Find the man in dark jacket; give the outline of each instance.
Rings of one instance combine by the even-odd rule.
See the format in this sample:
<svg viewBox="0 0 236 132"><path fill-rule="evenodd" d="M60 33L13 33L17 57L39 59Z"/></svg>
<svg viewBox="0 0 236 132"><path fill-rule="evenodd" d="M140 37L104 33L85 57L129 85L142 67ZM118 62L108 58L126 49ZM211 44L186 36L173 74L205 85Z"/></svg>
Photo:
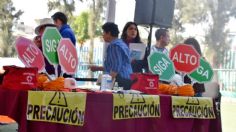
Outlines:
<svg viewBox="0 0 236 132"><path fill-rule="evenodd" d="M50 17L53 19L55 25L58 27L59 31L63 38L69 38L75 46L76 42L76 41L74 33L70 27L67 23L67 18L65 14L61 12L56 12L55 14Z"/></svg>

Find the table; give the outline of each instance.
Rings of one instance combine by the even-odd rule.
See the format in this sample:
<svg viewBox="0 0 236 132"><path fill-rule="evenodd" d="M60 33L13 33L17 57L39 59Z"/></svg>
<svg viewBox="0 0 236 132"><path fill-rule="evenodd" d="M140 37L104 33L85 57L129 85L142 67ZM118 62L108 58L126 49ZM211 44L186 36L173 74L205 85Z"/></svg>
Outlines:
<svg viewBox="0 0 236 132"><path fill-rule="evenodd" d="M19 124L19 132L65 132L63 131L72 132L112 132L162 132L217 132L221 132L221 121L219 117L215 119L208 120L194 119L173 119L171 112L171 96L160 95L161 118L132 119L120 120L112 121L112 94L108 94L88 93L87 98L85 119L85 123L83 127L77 126L73 126L61 124L45 122L28 121L26 120L27 98L27 91L22 91L10 90L4 89L0 87L0 115L7 115L12 118L16 120Z"/></svg>

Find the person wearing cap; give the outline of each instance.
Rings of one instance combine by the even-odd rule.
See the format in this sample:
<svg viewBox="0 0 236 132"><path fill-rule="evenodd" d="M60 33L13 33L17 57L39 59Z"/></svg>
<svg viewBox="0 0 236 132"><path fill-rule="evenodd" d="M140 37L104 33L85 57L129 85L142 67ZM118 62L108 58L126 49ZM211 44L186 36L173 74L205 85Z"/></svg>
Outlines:
<svg viewBox="0 0 236 132"><path fill-rule="evenodd" d="M54 23L57 27L58 28L60 33L63 38L69 38L75 46L76 42L76 41L74 33L71 28L67 23L67 19L68 20L65 14L61 12L56 12L55 14L50 17L53 19Z"/></svg>
<svg viewBox="0 0 236 132"><path fill-rule="evenodd" d="M35 33L37 36L33 39L35 40L33 40L36 45L40 48L42 47L41 36L42 38L43 33L47 26L48 27L56 27L56 25L54 24L52 19L50 18L42 18L44 19L40 19L39 24L35 29Z"/></svg>
<svg viewBox="0 0 236 132"><path fill-rule="evenodd" d="M41 38L47 26L48 27L56 27L56 25L54 24L52 19L50 18L44 18L40 20L39 24L35 29L35 34L37 35L33 40L34 42L41 51L42 51L42 43ZM45 68L48 74L55 74L55 70L53 66L53 64L52 66L44 56L45 64ZM59 66L58 68L58 72L60 75L61 70Z"/></svg>

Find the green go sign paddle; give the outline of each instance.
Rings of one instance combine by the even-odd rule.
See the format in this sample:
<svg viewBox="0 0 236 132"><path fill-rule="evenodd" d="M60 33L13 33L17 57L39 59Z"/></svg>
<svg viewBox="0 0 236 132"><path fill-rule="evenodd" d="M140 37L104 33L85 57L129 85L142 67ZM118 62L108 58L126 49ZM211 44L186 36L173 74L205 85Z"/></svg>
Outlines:
<svg viewBox="0 0 236 132"><path fill-rule="evenodd" d="M205 59L201 58L200 61L200 66L196 69L198 70L196 70L190 74L188 76L200 83L203 83L211 81L213 76L213 71L210 65Z"/></svg>
<svg viewBox="0 0 236 132"><path fill-rule="evenodd" d="M47 59L51 64L55 65L59 64L58 56L57 52L57 48L60 41L62 37L61 36L57 28L55 27L47 27L44 32L42 38L42 42L43 52Z"/></svg>
<svg viewBox="0 0 236 132"><path fill-rule="evenodd" d="M174 68L173 63L169 58L168 56L163 53L159 52L155 52L150 55L149 54L148 60L149 70L154 74L158 74L160 76L160 80L167 81L168 81L172 78L175 73L175 72Z"/></svg>

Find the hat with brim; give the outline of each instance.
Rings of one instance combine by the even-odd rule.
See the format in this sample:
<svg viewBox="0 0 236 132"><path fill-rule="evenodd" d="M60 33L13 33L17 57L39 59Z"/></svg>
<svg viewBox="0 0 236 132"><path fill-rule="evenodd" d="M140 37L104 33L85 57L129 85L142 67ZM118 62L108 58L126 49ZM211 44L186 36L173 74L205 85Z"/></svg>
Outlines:
<svg viewBox="0 0 236 132"><path fill-rule="evenodd" d="M38 35L39 35L39 31L41 27L46 26L50 26L54 27L57 25L54 24L52 19L50 18L44 18L42 19L41 19L39 23L40 23L39 26L38 25L35 29L35 33Z"/></svg>

